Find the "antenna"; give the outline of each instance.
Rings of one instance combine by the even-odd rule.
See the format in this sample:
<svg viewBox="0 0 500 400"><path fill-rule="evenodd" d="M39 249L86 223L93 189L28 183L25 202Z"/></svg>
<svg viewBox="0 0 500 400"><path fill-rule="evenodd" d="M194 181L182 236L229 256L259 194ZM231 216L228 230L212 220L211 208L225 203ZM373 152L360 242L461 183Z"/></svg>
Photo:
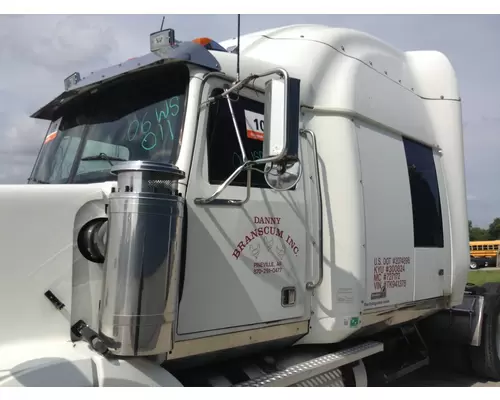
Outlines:
<svg viewBox="0 0 500 400"><path fill-rule="evenodd" d="M164 30L163 29L165 18L165 16L163 16L161 24L160 31Z"/></svg>
<svg viewBox="0 0 500 400"><path fill-rule="evenodd" d="M237 14L237 56L236 75L236 80L239 81L240 75L240 14Z"/></svg>

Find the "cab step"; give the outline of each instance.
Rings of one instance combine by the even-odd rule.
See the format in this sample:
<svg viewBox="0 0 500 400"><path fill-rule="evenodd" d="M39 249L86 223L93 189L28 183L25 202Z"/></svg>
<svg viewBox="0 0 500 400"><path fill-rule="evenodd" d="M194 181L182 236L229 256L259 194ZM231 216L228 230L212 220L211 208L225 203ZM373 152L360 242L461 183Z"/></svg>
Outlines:
<svg viewBox="0 0 500 400"><path fill-rule="evenodd" d="M383 351L384 347L382 343L376 342L366 342L360 345L345 349L296 364L283 370L260 376L256 378L234 385L236 387L282 387L301 386L310 387L333 386L344 386L342 374L339 368Z"/></svg>

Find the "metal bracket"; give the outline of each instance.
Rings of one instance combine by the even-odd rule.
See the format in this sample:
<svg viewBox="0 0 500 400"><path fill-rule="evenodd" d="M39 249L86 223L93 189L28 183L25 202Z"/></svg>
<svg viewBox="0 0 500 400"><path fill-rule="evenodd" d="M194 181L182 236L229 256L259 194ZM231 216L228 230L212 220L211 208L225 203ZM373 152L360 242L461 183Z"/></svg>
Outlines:
<svg viewBox="0 0 500 400"><path fill-rule="evenodd" d="M61 301L54 295L52 291L48 290L44 293L44 295L52 304L57 310L62 310L65 306L65 304Z"/></svg>
<svg viewBox="0 0 500 400"><path fill-rule="evenodd" d="M247 161L239 167L228 177L210 197L206 198L195 198L193 202L197 205L204 205L209 204L213 205L236 206L240 206L248 202L250 198L251 190L251 167L252 163L251 161ZM246 198L242 200L232 199L219 199L217 198L246 167L250 166L247 170L247 181L246 190L247 188Z"/></svg>
<svg viewBox="0 0 500 400"><path fill-rule="evenodd" d="M99 335L99 334L89 327L85 321L80 320L71 327L72 333L77 337L87 342L94 351L103 356L109 355L109 346L105 342Z"/></svg>
<svg viewBox="0 0 500 400"><path fill-rule="evenodd" d="M229 94L238 90L257 78L261 78L276 74L285 81L285 85L288 86L289 78L288 72L282 68L277 68L260 74L253 74L242 80L234 82L232 86L217 96L217 98L226 98L227 100L234 126L243 160L243 164L234 171L217 189L212 195L207 198L195 198L194 203L198 205L206 205L206 204L230 206L241 206L249 201L251 192L251 173L253 165L265 164L271 162L279 161L280 156L271 156L258 160L248 160L244 148L229 97ZM242 200L232 199L223 199L217 200L218 196L228 187L241 172L246 169L247 171L247 193L246 198ZM215 100L216 97L211 97L206 101L209 103Z"/></svg>

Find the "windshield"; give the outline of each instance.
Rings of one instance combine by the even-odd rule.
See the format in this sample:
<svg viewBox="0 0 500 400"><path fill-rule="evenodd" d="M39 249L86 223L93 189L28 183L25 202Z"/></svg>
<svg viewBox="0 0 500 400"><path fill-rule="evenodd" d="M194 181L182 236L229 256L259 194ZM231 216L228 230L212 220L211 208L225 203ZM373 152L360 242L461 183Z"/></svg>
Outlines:
<svg viewBox="0 0 500 400"><path fill-rule="evenodd" d="M37 183L93 183L117 179L109 170L117 162L131 160L146 160L175 163L179 153L182 135L186 92L189 80L189 69L183 64L175 64L165 67L157 67L151 70L142 71L115 81L79 97L70 102L60 110L56 120L51 123L33 171L30 181Z"/></svg>

